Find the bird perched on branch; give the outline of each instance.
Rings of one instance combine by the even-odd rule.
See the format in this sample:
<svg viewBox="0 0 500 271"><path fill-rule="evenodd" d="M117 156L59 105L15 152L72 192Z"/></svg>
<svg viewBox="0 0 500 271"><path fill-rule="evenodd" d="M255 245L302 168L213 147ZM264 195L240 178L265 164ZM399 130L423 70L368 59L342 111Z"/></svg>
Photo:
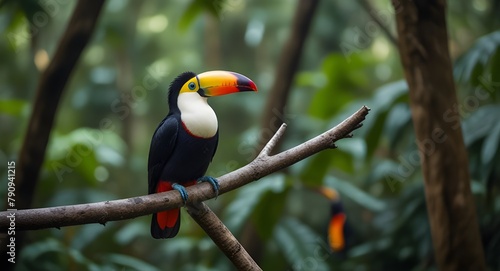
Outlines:
<svg viewBox="0 0 500 271"><path fill-rule="evenodd" d="M317 190L330 201L330 217L329 221L327 234L328 238L328 242L332 252L343 253L347 250L349 243L350 232L350 228L347 222L347 217L344 210L340 197L337 191L333 189L325 187L322 187Z"/></svg>
<svg viewBox="0 0 500 271"><path fill-rule="evenodd" d="M207 97L216 96L245 91L257 91L257 87L252 80L240 74L226 71L209 71L197 75L192 72L185 72L181 74L170 84L168 98L169 112L156 129L153 135L150 147L148 162L148 194L168 191L174 189L180 192L185 203L188 199L188 195L184 187L203 181L211 183L216 193L218 193L219 185L215 178L204 175L215 153L218 143L218 121L215 113L207 102ZM151 235L155 238L172 238L178 233L180 225L180 209L173 209L153 214L151 225Z"/></svg>

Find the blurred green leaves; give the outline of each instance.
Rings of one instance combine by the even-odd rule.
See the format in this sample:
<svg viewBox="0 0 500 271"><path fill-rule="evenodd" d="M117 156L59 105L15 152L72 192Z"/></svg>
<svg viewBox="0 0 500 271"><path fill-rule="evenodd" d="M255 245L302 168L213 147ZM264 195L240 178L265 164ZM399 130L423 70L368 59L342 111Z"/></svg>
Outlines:
<svg viewBox="0 0 500 271"><path fill-rule="evenodd" d="M239 233L252 215L253 221L262 221L262 214L267 218L272 217L270 222L261 225L256 225L259 232L265 239L269 238L270 233L273 229L274 225L280 217L283 208L285 191L285 176L281 174L276 174L264 178L256 182L247 185L239 189L233 201L226 208L223 215L226 226L235 234ZM267 214L271 212L271 216Z"/></svg>
<svg viewBox="0 0 500 271"><path fill-rule="evenodd" d="M473 86L477 86L481 84L480 77L484 73L489 73L493 82L500 82L500 31L495 31L478 39L470 49L464 54L458 58L454 66L454 75L457 80L463 83L470 84Z"/></svg>
<svg viewBox="0 0 500 271"><path fill-rule="evenodd" d="M30 104L26 101L17 99L11 99L7 100L0 100L0 114L5 114L10 115L16 117L26 117L27 113L27 109L29 105Z"/></svg>
<svg viewBox="0 0 500 271"><path fill-rule="evenodd" d="M52 170L61 182L65 174L75 171L91 184L95 184L96 179L95 174L95 170L101 165L122 166L124 162L123 156L127 148L123 140L116 133L104 130L85 128L79 128L65 135L53 135L48 151L48 160L45 165Z"/></svg>
<svg viewBox="0 0 500 271"><path fill-rule="evenodd" d="M179 27L182 31L186 31L200 15L204 12L208 12L212 16L219 18L222 14L227 4L225 0L192 0L188 5L185 11L183 12L179 22Z"/></svg>
<svg viewBox="0 0 500 271"><path fill-rule="evenodd" d="M490 104L478 108L476 111L472 112L468 118L464 120L462 127L465 143L471 154L470 159L472 164L471 169L473 176L485 183L488 179L492 178L491 174L500 174L498 171L498 161L500 153L499 143L500 139L500 124L498 121L498 117L500 113L500 104Z"/></svg>
<svg viewBox="0 0 500 271"><path fill-rule="evenodd" d="M365 55L353 55L348 62L344 56L335 52L324 59L321 68L321 74L311 73L301 73L297 81L299 86L304 86L317 87L318 89L313 97L309 110L309 114L314 117L325 119L331 118L353 100L360 94L360 90L368 85L369 79L366 73L367 66L373 65L375 62Z"/></svg>
<svg viewBox="0 0 500 271"><path fill-rule="evenodd" d="M355 202L364 208L376 212L380 212L386 210L387 207L385 202L372 196L346 181L343 181L330 176L327 176L324 182L326 186L331 187L335 187L338 192L343 196L347 197Z"/></svg>
<svg viewBox="0 0 500 271"><path fill-rule="evenodd" d="M399 103L408 103L408 89L405 81L397 81L399 82L390 83L382 86L378 89L375 92L374 98L368 102L368 106L372 109L369 117L365 123L364 121L364 127L360 133L366 133L364 135L367 141L368 150L367 151L367 157L372 157L374 152L379 145L379 141L386 125L390 125L387 118L393 107L394 106ZM402 124L398 127L391 127L392 129L387 131L397 131L409 121L408 114L402 114L400 115L392 115L391 124Z"/></svg>
<svg viewBox="0 0 500 271"><path fill-rule="evenodd" d="M425 264L426 259L432 257L432 246L427 218L420 166L418 159L418 150L413 133L407 83L402 80L387 83L375 88L372 96L355 93L356 89L366 87L363 79L350 80L346 73L357 73L356 66L347 65L337 57L329 56L319 72L309 72L298 79L299 83L317 90L310 106L310 115L323 120L331 128L364 104L372 109L362 128L354 133L354 138L338 141L338 149L331 152L323 152L309 159L300 173L302 183L315 186L324 185L337 189L344 203L347 215L354 226L354 245L347 259L338 265L345 267L351 264L363 266L364 260L373 261L383 255L390 255L398 261L387 260L370 266L369 270L406 269ZM459 99L459 103L452 110L457 110L463 118L463 129L464 139L471 155L470 160L473 182L473 192L478 198L478 206L492 205L484 201L489 193L498 194L487 188L498 187L494 180L498 180L500 173L498 165L500 136L498 117L500 113L496 98L500 82L492 80L498 73L498 33L496 32L479 39L455 64L455 75L469 95ZM493 227L497 222L490 221L482 223L483 228ZM500 208L492 208L490 214L499 214ZM490 256L498 252L492 248L485 253ZM338 105L336 98L344 101ZM327 62L332 61L336 66Z"/></svg>
<svg viewBox="0 0 500 271"><path fill-rule="evenodd" d="M27 246L26 247L21 255L19 270L52 270L56 271L61 270L67 270L67 266L73 265L77 268L93 271L101 270L100 267L91 261L78 250L66 247L61 241L51 238L49 238L42 241L37 242Z"/></svg>
<svg viewBox="0 0 500 271"><path fill-rule="evenodd" d="M154 266L143 261L137 259L137 258L121 254L109 254L107 255L103 255L103 259L105 259L106 263L110 268L138 270L145 271L157 271L161 270Z"/></svg>
<svg viewBox="0 0 500 271"><path fill-rule="evenodd" d="M284 256L293 268L293 270L330 270L326 262L330 255L329 249L327 244L323 242L323 238L314 233L308 226L293 218L288 218L282 220L275 229L274 237L276 242Z"/></svg>

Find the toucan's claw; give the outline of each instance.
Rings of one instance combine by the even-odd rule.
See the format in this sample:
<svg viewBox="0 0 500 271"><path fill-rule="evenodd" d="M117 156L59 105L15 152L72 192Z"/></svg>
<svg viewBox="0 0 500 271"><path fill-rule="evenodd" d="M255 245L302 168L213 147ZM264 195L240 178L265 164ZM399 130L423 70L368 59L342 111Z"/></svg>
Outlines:
<svg viewBox="0 0 500 271"><path fill-rule="evenodd" d="M180 185L181 184L174 183L173 185L172 183L172 188L178 191L179 191L180 194L183 200L183 201L185 205L188 199L188 194L184 186Z"/></svg>
<svg viewBox="0 0 500 271"><path fill-rule="evenodd" d="M219 188L219 183L217 179L210 176L204 176L200 178L199 177L198 182L209 182L212 186L215 192L216 196L215 198L219 197L218 196Z"/></svg>

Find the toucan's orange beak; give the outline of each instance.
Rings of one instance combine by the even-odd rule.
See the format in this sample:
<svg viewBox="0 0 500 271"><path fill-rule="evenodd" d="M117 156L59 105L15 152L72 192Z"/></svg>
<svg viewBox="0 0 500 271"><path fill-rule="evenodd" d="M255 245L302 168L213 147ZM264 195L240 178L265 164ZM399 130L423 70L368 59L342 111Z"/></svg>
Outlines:
<svg viewBox="0 0 500 271"><path fill-rule="evenodd" d="M197 77L198 82L200 87L198 91L199 94L204 97L219 96L233 93L237 92L248 91L257 91L256 84L246 76L234 72L224 71L210 71L199 74Z"/></svg>

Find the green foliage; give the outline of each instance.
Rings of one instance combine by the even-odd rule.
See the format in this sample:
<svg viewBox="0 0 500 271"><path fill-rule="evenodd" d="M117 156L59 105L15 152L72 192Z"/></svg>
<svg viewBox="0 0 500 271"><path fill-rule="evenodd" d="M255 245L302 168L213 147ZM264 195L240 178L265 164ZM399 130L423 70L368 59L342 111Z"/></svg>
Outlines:
<svg viewBox="0 0 500 271"><path fill-rule="evenodd" d="M496 104L481 106L464 121L462 128L464 135L464 140L466 144L471 152L471 170L474 177L486 184L487 180L493 178L499 174L498 158L500 154L499 142L500 140L500 125L497 117L500 113L500 105Z"/></svg>
<svg viewBox="0 0 500 271"><path fill-rule="evenodd" d="M78 250L69 248L59 241L51 238L28 245L23 251L20 263L18 270L67 270L67 266L73 265L76 268L93 271L102 270L101 268L86 257Z"/></svg>
<svg viewBox="0 0 500 271"><path fill-rule="evenodd" d="M103 257L106 261L105 265L106 265L111 269L126 269L137 270L152 271L156 271L161 270L154 266L145 262L141 261L136 258L121 254L109 254L107 255L103 255Z"/></svg>
<svg viewBox="0 0 500 271"><path fill-rule="evenodd" d="M25 101L21 100L10 99L12 100L0 100L0 113L10 115L16 117L21 117L25 112L28 105L29 104Z"/></svg>
<svg viewBox="0 0 500 271"><path fill-rule="evenodd" d="M369 104L372 112L369 119L364 124L364 129L362 129L361 133L367 133L363 135L367 141L366 143L368 147L367 157L372 157L376 149L379 145L379 141L385 128L385 125L392 125L387 120L389 114L395 105L401 103L408 103L408 91L406 82L402 81L395 82L385 85L376 90L374 97ZM395 121L396 123L400 123L405 120L408 121L408 115L396 115L392 114L392 118L391 121ZM393 132L393 130L385 129L388 130ZM395 126L390 128L396 128Z"/></svg>
<svg viewBox="0 0 500 271"><path fill-rule="evenodd" d="M188 27L192 25L195 20L200 17L201 13L205 11L209 12L210 15L215 16L219 16L222 12L224 10L225 2L224 0L208 0L210 1L202 0L192 0L188 5L182 16L179 21L179 28L184 31L186 31Z"/></svg>
<svg viewBox="0 0 500 271"><path fill-rule="evenodd" d="M324 181L327 186L331 187L335 187L338 192L342 195L357 203L358 205L363 207L364 209L369 210L375 212L381 212L387 209L386 203L368 194L362 190L353 185L348 182L339 180L330 176L326 176Z"/></svg>
<svg viewBox="0 0 500 271"><path fill-rule="evenodd" d="M328 266L325 261L327 256L330 253L324 251L326 245L326 249L328 249L327 245L322 242L322 238L312 231L308 226L293 218L289 218L281 221L276 228L274 235L278 246L294 270L329 270Z"/></svg>
<svg viewBox="0 0 500 271"><path fill-rule="evenodd" d="M261 234L268 236L266 232L272 230L273 226L279 218L281 212L283 200L281 195L285 194L285 183L284 176L279 174L267 177L255 182L247 185L239 189L233 201L226 208L223 216L226 226L235 234L239 233L245 223L251 215L258 216L265 209L265 214L269 211L268 206L273 202L277 204L274 208L273 217L274 223L265 224L266 229L261 230ZM258 217L256 221L261 221Z"/></svg>
<svg viewBox="0 0 500 271"><path fill-rule="evenodd" d="M472 47L464 54L458 58L454 67L454 75L460 82L470 84L473 86L481 85L481 76L485 73L489 73L493 82L500 82L499 78L500 68L500 49L500 31L495 31L478 39Z"/></svg>
<svg viewBox="0 0 500 271"><path fill-rule="evenodd" d="M311 158L301 172L301 178L307 185L324 185L335 188L341 195L346 207L346 212L353 226L355 239L346 259L339 265L342 269L351 266L364 266L372 270L388 270L427 269L433 265L430 261L433 252L426 212L417 148L412 128L410 109L408 105L408 89L404 80L379 86L372 97L354 101L343 105L337 113L315 115L334 125L353 112L363 104L372 109L362 128L354 133L354 138L342 140L334 154L323 153ZM470 153L473 192L478 200L477 204L484 212L494 216L499 214L500 209L490 199L499 193L491 187L498 187L500 172L498 167L500 131L498 120L499 111L495 98L498 87L497 82L492 80L497 70L495 63L499 44L495 42L496 34L493 33L477 41L471 49L464 54L456 64L455 73L464 84L459 86L473 94L460 99L458 105L451 109L458 111L463 118L463 127L464 139ZM319 91L311 104L316 108L327 108L332 99L328 100ZM498 227L498 220L488 220L481 223L481 227L486 234L490 228ZM492 241L492 244L485 248L487 257L499 252L496 241ZM495 270L499 268L497 261L490 260L489 264ZM379 257L385 257L384 262L372 262ZM370 267L363 265L367 261L371 261ZM483 78L475 83L474 78ZM496 240L498 233L491 238ZM478 69L477 73L473 75L474 69ZM453 124L459 126L460 120ZM339 157L338 162L332 157ZM327 109L333 112L337 109ZM363 224L372 226L358 226Z"/></svg>
<svg viewBox="0 0 500 271"><path fill-rule="evenodd" d="M325 119L330 118L336 114L358 94L361 88L366 87L368 83L366 71L366 67L372 65L373 61L369 61L369 57L364 57L357 55L350 57L350 61L340 54L334 53L325 58L321 67L322 75L317 75L309 73L302 74L298 82L307 86L319 86L319 88L314 96L309 110L309 114L314 117Z"/></svg>
<svg viewBox="0 0 500 271"><path fill-rule="evenodd" d="M271 238L276 224L282 216L286 201L287 191L269 191L263 195L259 203L255 208L252 218L253 221L255 221L255 227L259 235L263 240L267 240ZM261 221L266 221L266 223L258 223Z"/></svg>

